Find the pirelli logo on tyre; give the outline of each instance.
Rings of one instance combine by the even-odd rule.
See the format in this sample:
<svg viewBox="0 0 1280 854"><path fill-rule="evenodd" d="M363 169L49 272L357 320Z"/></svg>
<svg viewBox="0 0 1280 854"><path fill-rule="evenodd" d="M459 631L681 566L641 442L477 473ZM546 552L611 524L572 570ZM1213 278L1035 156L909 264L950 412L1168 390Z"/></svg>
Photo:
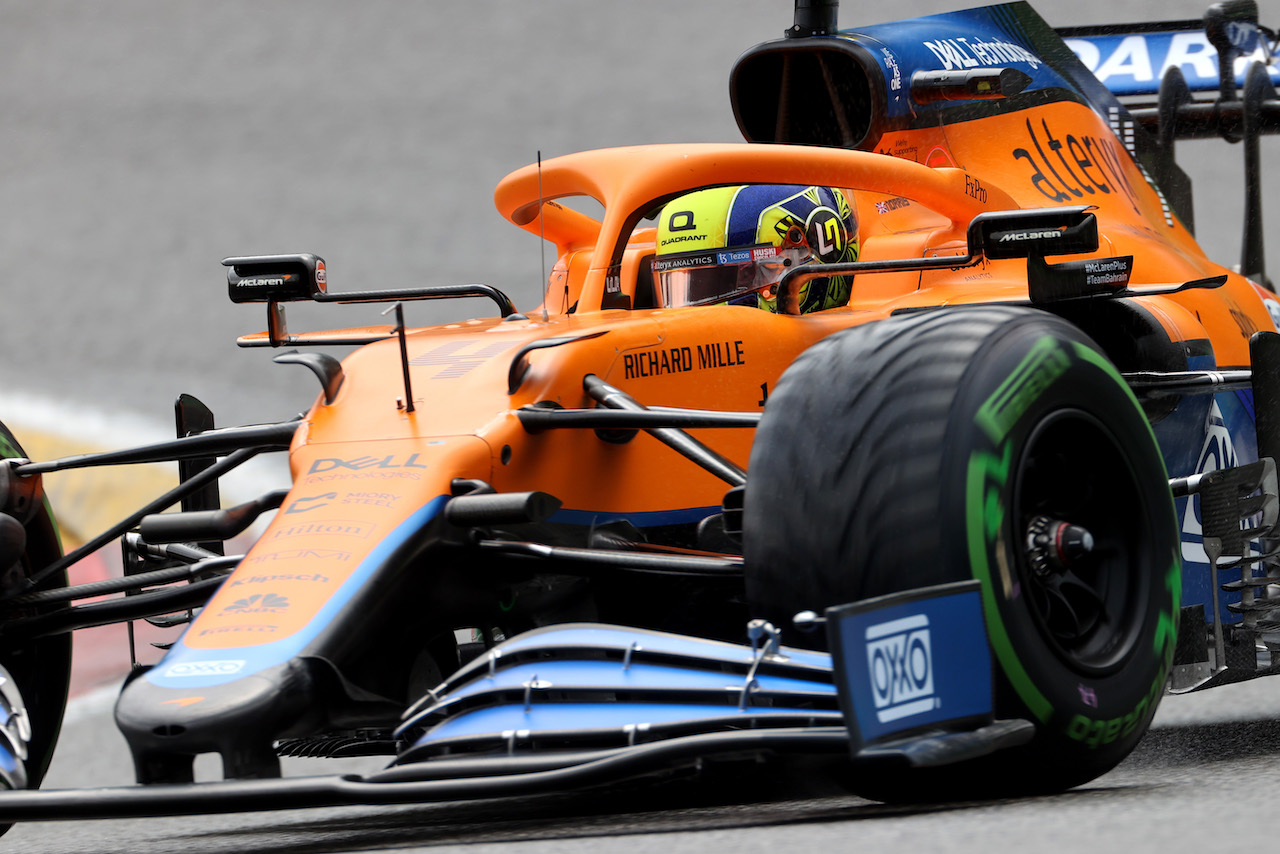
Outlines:
<svg viewBox="0 0 1280 854"><path fill-rule="evenodd" d="M978 411L975 420L995 445L999 446L1004 438L1041 393L1066 371L1071 362L1070 357L1054 338L1046 335L1035 344L1017 367Z"/></svg>

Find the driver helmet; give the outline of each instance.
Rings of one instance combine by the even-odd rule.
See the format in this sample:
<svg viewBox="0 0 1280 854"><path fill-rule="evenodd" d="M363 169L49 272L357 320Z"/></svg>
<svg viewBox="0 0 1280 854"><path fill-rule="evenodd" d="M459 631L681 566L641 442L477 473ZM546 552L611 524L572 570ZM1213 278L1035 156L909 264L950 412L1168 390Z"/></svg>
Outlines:
<svg viewBox="0 0 1280 854"><path fill-rule="evenodd" d="M786 185L743 185L703 189L679 197L664 205L657 227L657 252L652 267L663 307L721 304L747 305L775 312L777 283L792 266L808 263L832 263L856 261L859 255L858 222L844 191L830 187ZM815 278L801 285L798 296L801 314L846 305L851 295L852 275Z"/></svg>

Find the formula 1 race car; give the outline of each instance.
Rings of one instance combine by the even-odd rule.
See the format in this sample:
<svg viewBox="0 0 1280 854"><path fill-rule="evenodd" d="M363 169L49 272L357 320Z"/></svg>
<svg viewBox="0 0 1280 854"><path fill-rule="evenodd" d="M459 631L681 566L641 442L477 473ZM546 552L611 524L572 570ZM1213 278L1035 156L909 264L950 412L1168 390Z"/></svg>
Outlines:
<svg viewBox="0 0 1280 854"><path fill-rule="evenodd" d="M0 822L489 797L662 777L708 763L799 753L842 758L856 793L888 801L1063 790L1108 772L1141 740L1162 695L1270 674L1280 641L1276 460L1280 451L1280 308L1263 269L1261 197L1249 194L1241 269L1213 264L1193 240L1190 185L1173 158L1177 139L1218 136L1242 142L1249 187L1258 188L1260 134L1280 132L1274 42L1251 1L1216 4L1200 22L1055 32L1023 2L839 31L833 3L797 2L794 27L738 59L729 89L745 144L660 145L584 152L541 162L504 178L494 196L503 217L556 247L542 305L521 313L500 290L483 285L331 292L323 258L307 254L226 258L230 300L267 305L268 330L240 338L241 347L298 347L275 358L310 370L322 391L298 420L220 430L199 400L180 398L176 440L122 451L32 462L6 431L0 473L0 776L10 789L36 788L53 752L67 693L71 633L78 628L144 619L186 629L158 664L132 672L114 709L140 785L118 789L5 792ZM64 556L41 479L71 468L177 460L181 485ZM290 331L284 312L291 301L389 303L394 324L324 331ZM293 483L236 507L221 508L218 478L259 453L288 451ZM371 776L280 779L280 756L388 756L389 768ZM487 298L493 316L420 329L405 324L412 300ZM67 567L118 539L126 556L120 578L68 587ZM1156 88L1111 59L1135 39L1168 67ZM226 781L193 784L193 757L220 754ZM262 520L244 555L222 553ZM323 345L356 346L340 363ZM1085 65L1116 78L1113 93Z"/></svg>

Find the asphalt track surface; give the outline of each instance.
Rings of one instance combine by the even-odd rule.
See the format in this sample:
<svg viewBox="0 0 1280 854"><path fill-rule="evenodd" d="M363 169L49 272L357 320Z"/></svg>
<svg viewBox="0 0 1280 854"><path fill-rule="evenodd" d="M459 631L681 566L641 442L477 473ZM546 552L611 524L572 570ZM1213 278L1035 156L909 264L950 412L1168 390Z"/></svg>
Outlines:
<svg viewBox="0 0 1280 854"><path fill-rule="evenodd" d="M127 0L112 2L0 2L0 243L5 303L0 412L42 457L167 435L173 396L188 391L206 400L225 424L277 420L307 408L317 392L308 372L270 364L270 352L235 348L234 336L264 328L263 308L228 303L221 257L309 250L327 258L332 290L352 290L480 281L505 289L524 308L537 303L541 265L538 240L505 224L492 208L492 187L504 174L536 159L606 145L739 139L727 98L727 71L743 49L781 34L791 20L790 0L721 0L634 2L470 0L450 4L382 2L173 3L166 0ZM200 852L426 850L465 844L470 851L862 849L893 851L941 845L953 850L1129 851L1270 843L1269 822L1225 821L1249 813L1263 820L1280 746L1279 684L1263 682L1165 702L1153 733L1130 761L1094 784L1057 798L908 810L878 806L828 789L781 787L767 772L727 795L701 785L652 794L592 794L484 804L17 826L0 844L23 852ZM54 787L120 785L132 780L124 745L110 724L111 689L91 690L121 658L84 675L48 783ZM1181 158L1196 182L1200 240L1217 259L1238 257L1242 174L1238 148L1208 142L1180 144ZM77 520L155 494L157 480L128 479L66 486L63 497ZM1127 0L1041 5L1053 25L1150 19L1155 4ZM844 25L958 9L965 4L918 0L875 6L845 1L839 18ZM305 307L289 310L292 329L381 322L377 307ZM1160 3L1160 18L1200 17L1202 2ZM1274 278L1280 252L1274 209L1267 232ZM410 324L444 319L437 308L411 306ZM281 472L269 465L247 475L244 491ZM446 309L456 316L490 308L467 301ZM1280 195L1275 169L1263 182L1269 200ZM1272 138L1263 151L1275 163L1280 145ZM84 572L111 572L109 560Z"/></svg>

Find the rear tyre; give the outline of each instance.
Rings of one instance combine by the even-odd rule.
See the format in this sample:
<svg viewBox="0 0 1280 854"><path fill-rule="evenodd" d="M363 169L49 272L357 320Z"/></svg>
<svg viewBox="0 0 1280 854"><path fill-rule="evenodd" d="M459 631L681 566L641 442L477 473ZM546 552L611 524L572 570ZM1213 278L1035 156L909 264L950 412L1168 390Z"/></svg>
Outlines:
<svg viewBox="0 0 1280 854"><path fill-rule="evenodd" d="M858 793L881 800L922 800L1058 791L1090 780L1113 767L1136 746L1154 714L1171 663L1180 581L1177 528L1163 461L1139 405L1112 366L1084 334L1061 319L1032 309L987 307L933 312L854 328L819 342L790 366L771 395L751 455L745 501L744 536L748 596L755 610L786 627L795 613L924 586L974 578L980 581L996 680L996 717L1031 719L1038 733L1029 745L954 767L883 770L855 785Z"/></svg>

